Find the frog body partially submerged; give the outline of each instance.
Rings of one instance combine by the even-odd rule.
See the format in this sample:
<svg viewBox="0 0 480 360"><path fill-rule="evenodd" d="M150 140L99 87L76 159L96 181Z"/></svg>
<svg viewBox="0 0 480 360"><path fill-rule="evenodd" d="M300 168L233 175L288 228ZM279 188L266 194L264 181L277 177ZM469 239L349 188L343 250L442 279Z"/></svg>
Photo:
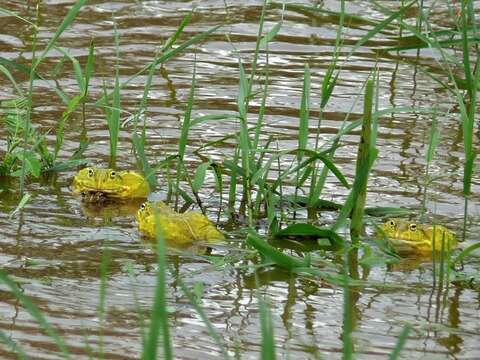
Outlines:
<svg viewBox="0 0 480 360"><path fill-rule="evenodd" d="M135 198L146 198L150 190L148 183L144 177L138 173L133 171L116 171L112 169L95 168L89 167L79 171L74 178L72 185L74 193L81 194L84 201L91 202L102 202L110 199L123 200Z"/></svg>
<svg viewBox="0 0 480 360"><path fill-rule="evenodd" d="M457 240L455 234L442 225L427 225L419 224L399 219L390 219L379 227L388 238L393 247L400 253L417 253L424 254L431 253L433 249L436 253L442 251L442 242L443 244L443 250L453 249L457 245Z"/></svg>
<svg viewBox="0 0 480 360"><path fill-rule="evenodd" d="M143 203L137 212L136 217L139 231L148 237L155 238L157 233L157 220L161 232L167 242L172 244L181 245L189 244L196 241L213 242L224 239L224 235L218 230L208 218L199 212L191 211L183 213L177 213L160 200L154 203L150 202Z"/></svg>

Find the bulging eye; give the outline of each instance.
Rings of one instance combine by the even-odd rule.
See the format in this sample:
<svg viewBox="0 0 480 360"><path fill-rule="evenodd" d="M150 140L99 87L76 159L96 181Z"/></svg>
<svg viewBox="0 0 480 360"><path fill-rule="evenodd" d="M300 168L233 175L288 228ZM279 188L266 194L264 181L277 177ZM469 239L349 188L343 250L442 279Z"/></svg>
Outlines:
<svg viewBox="0 0 480 360"><path fill-rule="evenodd" d="M394 220L390 220L388 223L390 227L395 228L396 226L396 224Z"/></svg>
<svg viewBox="0 0 480 360"><path fill-rule="evenodd" d="M410 231L415 232L417 229L417 225L414 223L410 224L409 227Z"/></svg>
<svg viewBox="0 0 480 360"><path fill-rule="evenodd" d="M94 170L92 168L88 168L87 172L89 177L93 177L94 173Z"/></svg>
<svg viewBox="0 0 480 360"><path fill-rule="evenodd" d="M116 177L116 172L112 170L110 173L110 178L113 179Z"/></svg>
<svg viewBox="0 0 480 360"><path fill-rule="evenodd" d="M140 211L144 211L146 208L146 204L144 203L143 202L140 206Z"/></svg>

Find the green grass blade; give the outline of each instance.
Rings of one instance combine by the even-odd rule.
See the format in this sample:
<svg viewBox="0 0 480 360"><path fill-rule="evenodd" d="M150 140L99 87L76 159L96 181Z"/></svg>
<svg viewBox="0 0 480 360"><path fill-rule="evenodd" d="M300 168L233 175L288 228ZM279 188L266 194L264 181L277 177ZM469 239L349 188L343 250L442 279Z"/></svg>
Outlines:
<svg viewBox="0 0 480 360"><path fill-rule="evenodd" d="M69 53L69 51L64 49L60 47L54 46L54 49L58 51L71 61L73 68L75 77L81 93L83 94L85 90L85 82L82 70L79 61Z"/></svg>
<svg viewBox="0 0 480 360"><path fill-rule="evenodd" d="M155 294L152 306L150 324L147 340L143 349L143 354L142 359L147 360L157 360L157 345L161 332L163 339L163 358L169 360L173 360L173 354L169 328L166 294L166 247L159 219L158 209L154 209L156 218L157 262L157 270Z"/></svg>
<svg viewBox="0 0 480 360"><path fill-rule="evenodd" d="M208 331L210 335L220 350L224 359L231 359L227 349L221 336L212 324L204 310L201 306L199 302L198 298L192 291L188 289L184 282L181 278L179 274L175 278L176 283L179 285L182 291L188 299L190 303L198 314L202 320Z"/></svg>
<svg viewBox="0 0 480 360"><path fill-rule="evenodd" d="M107 112L107 122L109 131L110 153L110 166L115 169L116 165L116 160L120 126L120 82L119 67L118 63L119 59L119 35L117 29L116 22L114 22L114 27L115 45L117 62L115 66L115 80L112 101L112 105L110 111Z"/></svg>
<svg viewBox="0 0 480 360"><path fill-rule="evenodd" d="M54 159L56 159L64 139L64 128L66 123L82 99L82 95L77 95L70 100L68 104L67 108L63 113L61 118L57 125L56 134L56 139L54 151Z"/></svg>
<svg viewBox="0 0 480 360"><path fill-rule="evenodd" d="M211 115L206 115L194 118L190 123L190 127L206 122L213 121L225 120L234 119L239 119L238 115L232 114L209 114Z"/></svg>
<svg viewBox="0 0 480 360"><path fill-rule="evenodd" d="M477 242L467 247L460 252L454 259L451 263L452 266L461 262L462 261L474 251L478 249L480 249L480 242Z"/></svg>
<svg viewBox="0 0 480 360"><path fill-rule="evenodd" d="M15 297L20 301L23 306L30 314L39 324L49 337L55 342L61 353L62 357L66 359L70 359L70 355L68 350L63 340L55 331L51 325L46 319L39 309L34 304L18 287L15 282L10 279L7 274L4 270L0 269L0 279L10 290Z"/></svg>
<svg viewBox="0 0 480 360"><path fill-rule="evenodd" d="M0 13L3 13L7 15L12 16L24 22L30 24L28 25L35 27L33 28L37 29L37 25L31 22L23 17L20 16L14 12L4 8L0 7Z"/></svg>
<svg viewBox="0 0 480 360"><path fill-rule="evenodd" d="M9 337L1 330L0 331L0 342L2 342L9 348L14 352L16 353L19 359L24 360L28 359L27 355L23 349L18 343L14 341Z"/></svg>
<svg viewBox="0 0 480 360"><path fill-rule="evenodd" d="M341 227L345 222L354 206L358 196L364 183L366 183L370 170L376 157L379 151L375 149L370 152L369 162L366 166L361 168L355 179L350 193L339 214L335 223L331 228L334 231Z"/></svg>
<svg viewBox="0 0 480 360"><path fill-rule="evenodd" d="M374 26L374 28L369 31L353 46L348 55L347 58L355 52L355 51L378 33L387 27L391 23L405 14L405 13L412 5L417 3L417 0L414 0L402 7L397 11L393 13L386 19Z"/></svg>
<svg viewBox="0 0 480 360"><path fill-rule="evenodd" d="M23 91L18 85L14 78L11 74L9 70L4 66L0 64L0 72L1 72L7 77L14 87L20 97L24 97L25 96Z"/></svg>
<svg viewBox="0 0 480 360"><path fill-rule="evenodd" d="M176 191L177 195L176 200L178 203L178 195L180 191L180 179L182 175L184 168L184 157L186 150L188 140L188 136L190 128L190 123L195 93L196 79L196 59L195 57L193 68L192 80L188 100L187 109L186 109L181 131L180 138L178 141L178 159L177 164L176 187Z"/></svg>
<svg viewBox="0 0 480 360"><path fill-rule="evenodd" d="M410 332L411 328L410 326L406 325L403 329L398 338L395 347L389 357L389 360L395 360L399 358L401 350L402 350L407 340L409 332Z"/></svg>
<svg viewBox="0 0 480 360"><path fill-rule="evenodd" d="M372 141L372 116L374 89L375 73L372 78L367 81L365 89L364 109L363 116L363 122L360 142L358 148L356 167L356 178L361 179L356 183L356 187L352 191L355 189L356 193L351 215L351 224L350 228L352 243L356 244L359 240L363 226L363 221L364 209L366 201L368 177L368 173L364 176L360 176L360 173L363 168L369 167L369 163L371 158L371 154L375 149L375 145Z"/></svg>
<svg viewBox="0 0 480 360"><path fill-rule="evenodd" d="M69 11L54 35L50 40L40 56L38 57L33 65L33 69L36 69L41 61L43 60L54 45L57 40L61 35L66 28L71 24L81 9L85 5L86 0L78 0L72 7Z"/></svg>
<svg viewBox="0 0 480 360"><path fill-rule="evenodd" d="M83 99L87 96L90 79L92 75L94 66L95 54L95 43L93 38L90 43L89 50L89 52L86 65L85 66L84 91L82 95Z"/></svg>
<svg viewBox="0 0 480 360"><path fill-rule="evenodd" d="M258 288L258 279L256 279L256 290L258 303L259 307L261 328L261 360L275 360L276 356L274 334L274 328L272 319L271 314L265 301Z"/></svg>
<svg viewBox="0 0 480 360"><path fill-rule="evenodd" d="M298 145L299 149L306 149L308 144L309 117L310 99L310 70L308 64L305 64L304 71L304 77L302 95L301 99L300 118L298 140ZM299 152L298 157L299 161L301 161L304 152Z"/></svg>
<svg viewBox="0 0 480 360"><path fill-rule="evenodd" d="M181 34L190 21L194 11L190 11L183 19L179 26L178 27L175 33L171 36L163 47L161 52L164 53L168 50L174 45L178 38Z"/></svg>
<svg viewBox="0 0 480 360"><path fill-rule="evenodd" d="M273 40L273 39L277 34L281 28L282 24L282 22L278 22L280 23L275 24L267 34L261 38L259 45L261 47L263 47Z"/></svg>
<svg viewBox="0 0 480 360"><path fill-rule="evenodd" d="M31 194L29 193L25 193L15 209L10 213L9 218L10 220L24 208L30 199L31 198Z"/></svg>
<svg viewBox="0 0 480 360"><path fill-rule="evenodd" d="M199 165L196 170L192 184L192 190L194 193L198 193L198 192L203 185L205 180L207 168L211 166L210 162L206 162Z"/></svg>
<svg viewBox="0 0 480 360"><path fill-rule="evenodd" d="M24 74L28 76L29 76L32 71L31 67L21 64L14 62L3 57L0 57L0 64L8 68L11 68ZM34 78L35 79L41 78L40 77L37 72L33 72Z"/></svg>
<svg viewBox="0 0 480 360"><path fill-rule="evenodd" d="M155 67L160 64L164 63L171 58L177 55L190 46L203 40L209 36L212 33L219 29L222 25L218 25L202 33L198 34L194 36L177 47L163 54L157 58L151 63L143 68L133 75L120 85L120 89L126 86L132 81L147 71L152 67ZM100 103L106 101L103 97L96 102ZM104 96L110 97L111 94L108 94Z"/></svg>
<svg viewBox="0 0 480 360"><path fill-rule="evenodd" d="M196 78L196 61L195 59L193 69L192 80L188 100L187 109L185 113L184 120L182 126L180 137L178 141L178 150L179 164L183 162L184 157L188 140L188 135L190 128L190 123L193 104L195 94Z"/></svg>

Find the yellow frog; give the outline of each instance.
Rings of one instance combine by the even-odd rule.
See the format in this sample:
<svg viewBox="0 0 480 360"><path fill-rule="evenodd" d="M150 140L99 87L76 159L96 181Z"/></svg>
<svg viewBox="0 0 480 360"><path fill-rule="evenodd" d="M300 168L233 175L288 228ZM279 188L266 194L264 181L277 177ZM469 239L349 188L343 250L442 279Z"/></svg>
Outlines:
<svg viewBox="0 0 480 360"><path fill-rule="evenodd" d="M118 199L122 200L136 198L146 198L149 192L149 187L148 183L144 177L136 172L132 171L116 171L112 169L106 169L89 167L80 170L74 178L72 186L74 192L82 195L83 199L89 202L100 202L109 199Z"/></svg>
<svg viewBox="0 0 480 360"><path fill-rule="evenodd" d="M444 241L443 247L445 251L452 249L456 246L457 241L455 234L442 225L423 225L399 219L390 219L379 227L388 236L389 241L396 250L401 253L431 253L433 248L437 252L442 251L442 241Z"/></svg>
<svg viewBox="0 0 480 360"><path fill-rule="evenodd" d="M177 213L160 200L154 203L148 202L142 204L136 214L139 231L145 235L152 238L156 237L156 218L159 222L159 226L166 241L171 244L178 245L183 245L198 241L213 242L217 240L223 240L224 236L212 223L207 217L200 213L193 211L182 213ZM157 210L157 217L155 214L155 206Z"/></svg>

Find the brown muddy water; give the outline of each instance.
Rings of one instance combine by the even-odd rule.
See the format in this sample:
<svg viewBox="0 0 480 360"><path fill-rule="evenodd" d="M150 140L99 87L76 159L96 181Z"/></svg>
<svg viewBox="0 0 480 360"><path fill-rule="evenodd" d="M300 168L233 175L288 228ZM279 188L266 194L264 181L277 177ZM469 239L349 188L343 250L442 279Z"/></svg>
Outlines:
<svg viewBox="0 0 480 360"><path fill-rule="evenodd" d="M155 281L156 257L150 246L145 245L128 210L111 209L95 212L85 210L69 188L74 172L70 171L29 183L26 190L34 196L22 213L9 220L9 214L19 202L17 181L0 193L0 266L15 278L65 339L75 359L89 358L86 343L98 350L100 267L102 247L111 249L104 336L105 359L137 359L142 350L137 306L146 313L152 304ZM113 33L113 17L117 23L120 40L119 70L123 82L153 59L156 48L173 33L184 16L195 6L195 14L181 37L181 42L228 19L228 23L204 41L170 60L155 75L147 114L148 158L155 162L175 152L191 83L194 55L197 63L197 86L193 116L221 113L235 113L238 90L238 56L249 69L254 49L261 7L260 1L88 1L71 27L62 36L59 42L84 65L92 37L96 43L95 75L91 82L91 98L101 96L103 80L112 85L116 58ZM478 287L452 284L447 292L439 293L432 286L432 265L407 260L396 267L378 266L371 269L367 279L406 287L398 289L363 288L350 292L351 309L356 318L353 335L355 351L361 359L384 359L391 352L405 323L413 326L401 357L429 359L480 359L480 295ZM441 67L430 50L383 54L374 51L395 43L396 32L383 32L344 62L348 47L343 50L340 63L342 71L322 124L321 140L325 141L335 135L347 113L362 114L363 84L374 65L380 69L380 109L395 106L437 107L441 141L430 171L436 178L429 188L427 207L429 218L444 223L459 234L463 218L462 176L463 153L458 108L453 98L418 67L442 77ZM224 214L219 225L230 239L227 243L206 249L171 250L167 259L188 285L203 284L202 307L224 340L232 356L237 352L245 359L259 359L261 350L260 319L253 272L236 261L244 252L242 229L227 227ZM312 144L318 115L321 82L333 55L338 17L286 9L279 36L270 44L270 80L264 136L273 135L280 149L296 148L304 66L308 62L312 75L311 132ZM323 282L292 275L276 268L260 272L261 289L271 305L277 351L281 358L340 358L342 353L343 289ZM408 113L385 116L380 119L378 142L379 154L369 184L368 206L401 206L420 209L424 188L425 158L431 121L430 115ZM202 321L170 274L167 288L169 316L175 356L184 359L214 359L222 356ZM0 288L0 329L36 359L60 359L57 347L5 287ZM0 56L27 65L31 58L31 27L10 16L0 15ZM87 108L86 132L90 145L85 155L92 165L107 166L109 150L107 125L103 112L91 106ZM53 129L65 108L48 84L37 82L34 103L34 125L44 132ZM44 0L40 8L39 43L44 44L52 36L73 2L69 0ZM233 120L195 126L190 133L188 164L193 168L201 161L190 150L238 129ZM345 135L335 161L349 178L353 176L358 134ZM479 240L479 178L475 175L468 217L467 245ZM144 75L121 91L122 109L134 113L143 94ZM118 168L135 168L131 147L131 127L127 124L120 134ZM68 125L62 157L68 158L77 148L83 128L79 116ZM365 1L349 1L345 10L368 19L386 18ZM219 202L212 177L200 193L209 210L209 217L215 220ZM430 17L438 29L450 27L452 16L446 3L438 1ZM35 13L33 2L3 0L0 5L33 21ZM371 23L358 21L346 23L346 46L352 43L372 28ZM56 76L59 85L72 96L78 91L69 63ZM347 192L330 176L323 198L342 202ZM270 7L265 22L267 30L282 19L282 7ZM479 258L468 261L463 272L478 279L480 264ZM233 144L206 153L219 162L232 152ZM41 69L48 72L63 57L59 52L53 50ZM11 98L14 92L7 79L1 76L0 98ZM17 358L6 347L0 344L0 358ZM324 9L339 11L339 1L324 1ZM254 100L249 112L254 122L259 102ZM219 268L213 264L227 256L231 264ZM323 222L332 222L336 214L325 212ZM7 133L2 126L0 140L3 149ZM155 196L165 198L164 185ZM161 185L167 184L162 174L157 175ZM413 22L415 11L406 15ZM18 81L27 88L27 79ZM54 142L53 130L47 137Z"/></svg>

